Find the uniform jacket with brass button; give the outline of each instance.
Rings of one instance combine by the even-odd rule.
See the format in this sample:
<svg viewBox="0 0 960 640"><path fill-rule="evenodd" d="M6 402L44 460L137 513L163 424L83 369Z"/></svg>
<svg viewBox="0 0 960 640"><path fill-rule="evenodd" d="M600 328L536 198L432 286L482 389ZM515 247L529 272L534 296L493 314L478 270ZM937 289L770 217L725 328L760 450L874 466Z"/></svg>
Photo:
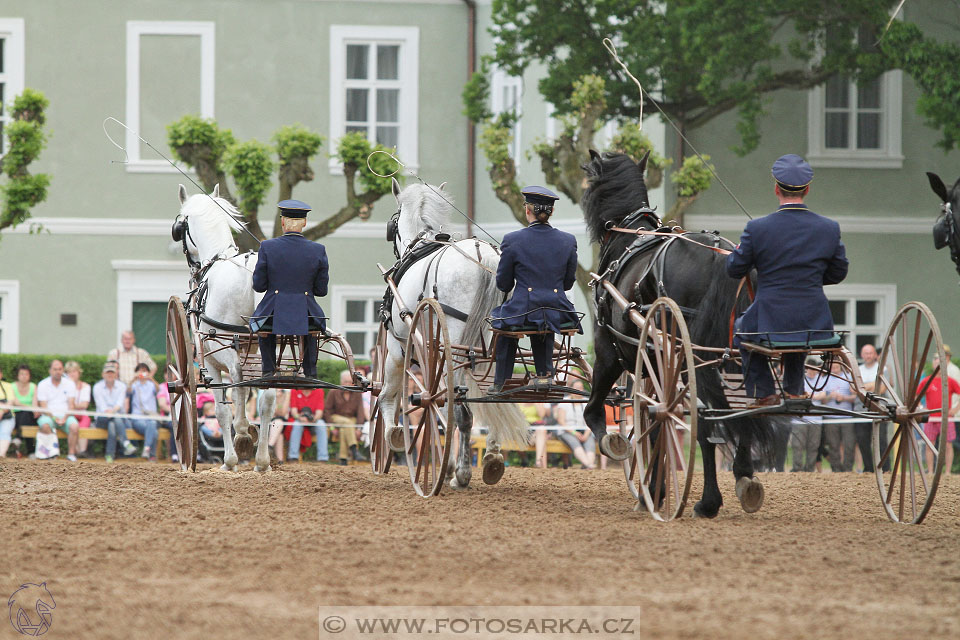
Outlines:
<svg viewBox="0 0 960 640"><path fill-rule="evenodd" d="M299 233L287 233L280 237L267 240L261 243L256 267L253 276L253 287L256 292L267 292L251 317L251 326L255 329L272 316L272 333L284 335L306 335L309 331L310 320L325 329L324 313L313 296L326 296L328 286L328 262L323 245L309 240Z"/></svg>
<svg viewBox="0 0 960 640"><path fill-rule="evenodd" d="M504 292L514 291L511 298L491 312L494 327L503 328L534 325L544 330L557 331L575 326L582 331L573 305L565 294L575 283L577 260L577 244L574 236L544 223L535 223L526 228L507 234L501 244L501 256L496 276L497 287Z"/></svg>

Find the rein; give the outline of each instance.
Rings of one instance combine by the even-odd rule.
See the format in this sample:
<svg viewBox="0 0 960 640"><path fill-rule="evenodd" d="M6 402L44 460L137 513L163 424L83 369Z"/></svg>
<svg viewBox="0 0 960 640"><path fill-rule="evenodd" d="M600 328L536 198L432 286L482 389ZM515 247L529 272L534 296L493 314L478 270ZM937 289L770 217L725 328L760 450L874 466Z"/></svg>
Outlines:
<svg viewBox="0 0 960 640"><path fill-rule="evenodd" d="M611 227L609 231L638 235L674 237L711 250L723 255L729 255L731 251L704 244L686 236L682 235L685 230L677 227L675 231L667 232L651 231L640 229L632 229L617 227Z"/></svg>

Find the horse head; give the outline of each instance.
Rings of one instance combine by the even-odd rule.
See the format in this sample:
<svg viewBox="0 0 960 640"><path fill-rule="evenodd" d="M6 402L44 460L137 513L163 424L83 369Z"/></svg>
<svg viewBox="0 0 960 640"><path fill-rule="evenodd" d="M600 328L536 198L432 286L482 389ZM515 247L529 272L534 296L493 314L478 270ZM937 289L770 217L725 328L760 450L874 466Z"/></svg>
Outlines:
<svg viewBox="0 0 960 640"><path fill-rule="evenodd" d="M182 243L190 263L204 263L231 247L237 248L230 229L242 230L241 215L234 205L219 195L219 185L215 186L211 194L196 194L190 197L182 183L179 187L180 212L173 224L171 233L173 240Z"/></svg>
<svg viewBox="0 0 960 640"><path fill-rule="evenodd" d="M951 258L960 274L960 230L960 188L960 179L957 180L949 191L939 176L931 172L926 173L931 187L941 200L941 213L934 225L933 230L935 248L940 249L946 246L950 247Z"/></svg>
<svg viewBox="0 0 960 640"><path fill-rule="evenodd" d="M649 205L644 173L649 153L645 153L639 162L635 162L626 154L611 152L600 153L590 149L591 161L580 166L586 173L588 185L581 198L581 205L592 242L600 242L606 232L608 223L618 223L629 214Z"/></svg>
<svg viewBox="0 0 960 640"><path fill-rule="evenodd" d="M415 183L401 189L399 182L394 178L392 182L392 190L397 202L397 210L388 223L387 240L394 243L395 254L402 255L421 237L433 237L449 226L450 210L452 206L450 197L444 192L445 182L435 187L427 184Z"/></svg>

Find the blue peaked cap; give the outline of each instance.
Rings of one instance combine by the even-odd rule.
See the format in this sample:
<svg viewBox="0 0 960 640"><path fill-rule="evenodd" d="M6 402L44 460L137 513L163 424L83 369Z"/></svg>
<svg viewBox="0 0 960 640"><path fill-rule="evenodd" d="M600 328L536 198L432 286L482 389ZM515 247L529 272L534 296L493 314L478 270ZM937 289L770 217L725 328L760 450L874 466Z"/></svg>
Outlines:
<svg viewBox="0 0 960 640"><path fill-rule="evenodd" d="M280 210L282 216L293 218L306 218L309 211L311 211L311 207L302 201L290 199L281 201L277 205Z"/></svg>
<svg viewBox="0 0 960 640"><path fill-rule="evenodd" d="M772 167L771 174L783 191L802 191L812 181L814 174L813 170L803 158L795 154L786 154L777 159Z"/></svg>
<svg viewBox="0 0 960 640"><path fill-rule="evenodd" d="M521 191L527 203L551 206L560 198L555 193L544 187L532 185L524 188Z"/></svg>

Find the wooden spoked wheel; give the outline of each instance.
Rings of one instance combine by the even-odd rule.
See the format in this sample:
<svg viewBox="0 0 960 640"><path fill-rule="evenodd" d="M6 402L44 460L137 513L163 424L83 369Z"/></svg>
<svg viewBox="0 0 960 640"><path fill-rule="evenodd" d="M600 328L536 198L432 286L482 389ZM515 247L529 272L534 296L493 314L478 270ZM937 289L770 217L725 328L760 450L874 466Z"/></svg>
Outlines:
<svg viewBox="0 0 960 640"><path fill-rule="evenodd" d="M667 521L679 517L683 512L691 486L696 448L697 425L695 364L688 330L680 308L670 298L658 298L650 307L640 334L635 376L634 401L634 458L632 482L655 520Z"/></svg>
<svg viewBox="0 0 960 640"><path fill-rule="evenodd" d="M948 377L946 367L940 367L931 378L924 374L924 367L936 355L944 365L947 360L938 324L927 306L918 302L908 302L899 309L886 332L878 365L878 387L896 406L889 443L880 442L882 421L875 421L873 425L872 444L876 478L884 508L889 518L896 522L918 524L923 521L933 503L944 464L948 430ZM920 403L930 395L939 396L941 410L927 411ZM937 425L945 425L935 435ZM929 422L922 422L927 415Z"/></svg>
<svg viewBox="0 0 960 640"><path fill-rule="evenodd" d="M382 412L380 408L380 400L379 395L385 376L385 368L387 329L381 324L378 334L371 365L371 376L373 400L370 419L371 428L370 439L370 460L374 475L386 474L389 470L393 455L386 441L386 429Z"/></svg>
<svg viewBox="0 0 960 640"><path fill-rule="evenodd" d="M634 481L634 477L636 472L636 468L634 456L629 456L622 461L622 465L627 487L634 499L638 501L642 501L641 495L637 485ZM619 428L620 435L629 442L633 442L635 432L632 418L620 421ZM635 382L632 374L624 373L621 379L623 384L628 387L628 391L632 394L634 390L633 386ZM654 389L652 381L648 380L642 380L643 389L640 390L647 396L650 397ZM625 411L625 407L621 407L621 411Z"/></svg>
<svg viewBox="0 0 960 640"><path fill-rule="evenodd" d="M453 371L449 337L444 313L435 299L427 298L421 301L413 315L404 356L404 390L401 394L403 430L406 458L411 480L418 495L428 497L439 494L445 478L453 440L450 436L454 427ZM445 443L440 437L446 433Z"/></svg>
<svg viewBox="0 0 960 640"><path fill-rule="evenodd" d="M183 305L178 297L172 296L168 303L166 322L166 351L167 359L165 377L169 390L174 436L177 445L181 468L195 470L196 466L198 439L198 424L196 408L196 377L188 324Z"/></svg>

